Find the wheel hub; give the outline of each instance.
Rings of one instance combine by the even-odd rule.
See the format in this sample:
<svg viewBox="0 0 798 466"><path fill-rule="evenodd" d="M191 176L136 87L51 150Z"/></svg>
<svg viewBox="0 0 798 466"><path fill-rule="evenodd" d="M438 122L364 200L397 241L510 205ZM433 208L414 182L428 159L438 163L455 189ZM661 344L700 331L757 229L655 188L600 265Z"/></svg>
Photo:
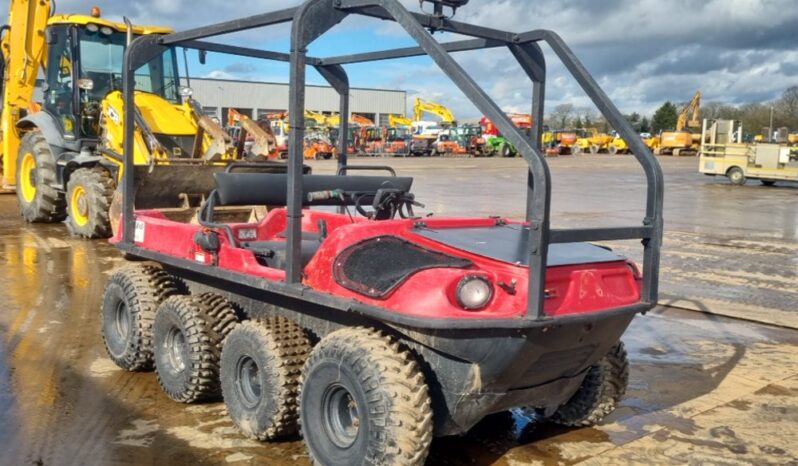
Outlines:
<svg viewBox="0 0 798 466"><path fill-rule="evenodd" d="M323 421L324 427L327 434L331 441L339 447L344 448L350 447L356 440L358 436L360 424L360 420L356 403L351 394L343 385L336 384L328 388L325 392L322 405Z"/></svg>
<svg viewBox="0 0 798 466"><path fill-rule="evenodd" d="M32 202L35 198L37 189L36 170L36 162L32 153L25 153L22 159L20 170L20 186L23 199L27 202Z"/></svg>
<svg viewBox="0 0 798 466"><path fill-rule="evenodd" d="M236 385L239 395L245 404L251 408L256 406L260 399L262 391L262 387L259 376L259 368L254 359L249 356L244 355L238 360L236 371Z"/></svg>
<svg viewBox="0 0 798 466"><path fill-rule="evenodd" d="M166 351L170 365L174 368L176 372L181 372L185 370L186 366L185 359L186 342L182 331L178 328L171 328L164 341L164 348Z"/></svg>
<svg viewBox="0 0 798 466"><path fill-rule="evenodd" d="M73 219L78 225L84 225L88 223L89 205L85 189L79 185L73 189L70 199L71 212L70 212Z"/></svg>
<svg viewBox="0 0 798 466"><path fill-rule="evenodd" d="M126 342L130 328L130 314L127 306L124 301L120 301L116 308L115 315L115 326L118 336Z"/></svg>

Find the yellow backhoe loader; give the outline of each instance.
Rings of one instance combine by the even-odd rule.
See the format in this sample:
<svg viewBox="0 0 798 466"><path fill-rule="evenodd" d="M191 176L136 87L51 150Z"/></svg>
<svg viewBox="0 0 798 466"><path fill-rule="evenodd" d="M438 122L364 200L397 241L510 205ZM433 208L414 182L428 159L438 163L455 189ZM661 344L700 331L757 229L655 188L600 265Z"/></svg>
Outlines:
<svg viewBox="0 0 798 466"><path fill-rule="evenodd" d="M701 128L700 113L700 106L701 92L697 91L691 100L681 111L678 117L675 131L663 131L660 136L659 147L655 150L655 154L660 155L671 155L675 156L684 155L696 155L700 143L701 135L690 131L686 128Z"/></svg>
<svg viewBox="0 0 798 466"><path fill-rule="evenodd" d="M606 151L613 141L614 137L605 133L600 133L597 128L586 128L577 132L578 137L575 144L572 147L572 152L576 155L589 151L592 154L596 154L602 151Z"/></svg>
<svg viewBox="0 0 798 466"><path fill-rule="evenodd" d="M99 8L94 7L90 15L54 14L51 0L10 0L9 24L3 27L0 45L2 53L2 186L17 193L21 214L28 222L52 222L64 220L72 233L90 238L111 236L111 218L109 212L117 182L121 179L123 138L122 59L127 44L137 36L172 32L169 28L113 22L102 18ZM236 149L223 129L201 111L201 107L190 96L190 89L180 86L175 49L169 49L136 71L136 118L134 150L137 208L179 207L199 202L212 185L212 172L223 169L226 161L237 158ZM42 105L33 102L34 85L41 68L44 78Z"/></svg>

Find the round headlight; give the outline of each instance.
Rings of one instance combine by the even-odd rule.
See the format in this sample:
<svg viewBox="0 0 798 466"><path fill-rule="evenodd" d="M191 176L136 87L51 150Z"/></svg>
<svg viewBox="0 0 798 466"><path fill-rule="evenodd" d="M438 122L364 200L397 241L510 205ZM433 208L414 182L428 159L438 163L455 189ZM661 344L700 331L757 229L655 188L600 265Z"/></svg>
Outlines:
<svg viewBox="0 0 798 466"><path fill-rule="evenodd" d="M102 34L108 36L110 36L112 33L113 35L113 29L107 26L104 26L100 28L101 35Z"/></svg>
<svg viewBox="0 0 798 466"><path fill-rule="evenodd" d="M484 307L491 299L493 292L492 286L488 280L482 276L470 275L462 278L458 284L456 290L456 297L458 302L464 309L473 310Z"/></svg>
<svg viewBox="0 0 798 466"><path fill-rule="evenodd" d="M86 29L91 32L96 32L99 30L99 26L97 24L93 23L89 23L86 25Z"/></svg>

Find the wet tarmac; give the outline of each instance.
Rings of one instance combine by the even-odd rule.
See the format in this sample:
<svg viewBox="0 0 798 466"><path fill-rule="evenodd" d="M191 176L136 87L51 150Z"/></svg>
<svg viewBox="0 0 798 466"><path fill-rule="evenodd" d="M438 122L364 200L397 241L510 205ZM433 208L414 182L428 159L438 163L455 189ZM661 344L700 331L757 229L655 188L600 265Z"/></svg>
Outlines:
<svg viewBox="0 0 798 466"><path fill-rule="evenodd" d="M299 438L263 444L243 438L226 418L223 404L180 405L163 396L153 374L127 373L116 368L105 355L99 331L99 304L108 272L123 262L116 250L105 242L69 238L63 225L26 225L18 218L15 196L0 196L0 414L0 464L16 465L129 464L236 464L309 465ZM623 464L798 464L798 332L792 329L671 308L660 308L635 320L625 336L632 365L629 390L619 409L599 428L563 429L542 423L519 412L492 415L463 437L435 439L428 465ZM681 305L714 311L734 302L744 317L788 325L797 315L798 238L795 202L798 185L768 188L753 184L740 188L694 173L696 159L662 159L668 181L667 221L662 289ZM520 160L382 160L364 163L390 163L403 173L415 175L417 198L438 214L523 216L524 169ZM642 199L642 178L627 158L593 157L552 159L555 223L560 226L595 225L637 221ZM319 173L332 170L332 164L320 162L313 167ZM632 244L617 248L636 255Z"/></svg>

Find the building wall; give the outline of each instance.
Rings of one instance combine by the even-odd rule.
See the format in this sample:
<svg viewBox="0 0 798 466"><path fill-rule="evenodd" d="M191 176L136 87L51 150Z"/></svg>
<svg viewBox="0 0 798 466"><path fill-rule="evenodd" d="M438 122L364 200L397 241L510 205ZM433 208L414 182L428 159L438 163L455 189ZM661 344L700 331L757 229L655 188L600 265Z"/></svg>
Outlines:
<svg viewBox="0 0 798 466"><path fill-rule="evenodd" d="M254 116L264 113L288 110L288 84L224 80L200 78L191 78L191 86L194 98L200 103L209 115L216 116L223 122L226 118L226 109L230 107L244 110ZM388 114L404 115L406 111L406 92L398 90L386 90L353 88L350 92L350 112L362 114L377 121L386 119ZM308 85L306 89L306 109L326 113L339 111L339 96L332 87Z"/></svg>

